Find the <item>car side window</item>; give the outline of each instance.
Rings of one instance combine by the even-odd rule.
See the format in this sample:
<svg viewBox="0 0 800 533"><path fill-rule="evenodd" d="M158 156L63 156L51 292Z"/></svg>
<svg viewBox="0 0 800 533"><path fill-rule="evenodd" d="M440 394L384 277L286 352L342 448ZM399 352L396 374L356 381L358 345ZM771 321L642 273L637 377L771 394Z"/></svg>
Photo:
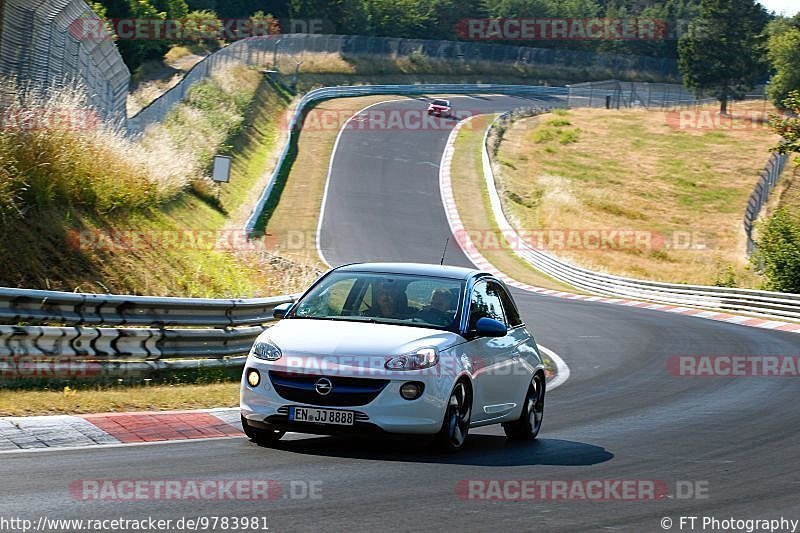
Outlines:
<svg viewBox="0 0 800 533"><path fill-rule="evenodd" d="M523 323L515 303L506 289L501 285L493 282L489 285L499 294L503 307L504 313L506 317L508 327L513 328L524 324Z"/></svg>
<svg viewBox="0 0 800 533"><path fill-rule="evenodd" d="M478 281L473 288L470 300L470 310L469 329L474 329L478 320L485 317L494 319L506 324L506 322L500 297L497 290L484 281Z"/></svg>

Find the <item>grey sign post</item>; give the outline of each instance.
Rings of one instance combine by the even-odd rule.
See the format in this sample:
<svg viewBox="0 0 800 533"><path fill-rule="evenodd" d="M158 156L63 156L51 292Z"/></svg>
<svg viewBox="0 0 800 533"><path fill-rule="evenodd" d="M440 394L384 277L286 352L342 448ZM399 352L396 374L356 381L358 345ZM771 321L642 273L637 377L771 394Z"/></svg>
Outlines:
<svg viewBox="0 0 800 533"><path fill-rule="evenodd" d="M227 183L230 181L231 157L227 156L215 155L213 161L213 165L212 180L216 183L217 191L217 200L219 200L221 185L221 183Z"/></svg>

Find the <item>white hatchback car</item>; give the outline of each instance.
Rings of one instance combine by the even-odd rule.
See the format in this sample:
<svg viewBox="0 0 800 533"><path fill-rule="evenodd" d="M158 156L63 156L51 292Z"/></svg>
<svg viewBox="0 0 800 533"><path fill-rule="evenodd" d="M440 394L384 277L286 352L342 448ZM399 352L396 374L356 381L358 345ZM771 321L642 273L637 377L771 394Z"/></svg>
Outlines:
<svg viewBox="0 0 800 533"><path fill-rule="evenodd" d="M376 433L432 435L444 450L460 450L470 428L501 423L510 438L535 439L542 424L546 384L543 361L531 334L526 328L505 285L490 274L476 270L448 266L396 263L351 264L331 270L312 285L297 302L276 307L273 315L281 320L258 337L247 359L241 385L241 416L246 435L264 446L279 440L287 431L317 434L355 434Z"/></svg>

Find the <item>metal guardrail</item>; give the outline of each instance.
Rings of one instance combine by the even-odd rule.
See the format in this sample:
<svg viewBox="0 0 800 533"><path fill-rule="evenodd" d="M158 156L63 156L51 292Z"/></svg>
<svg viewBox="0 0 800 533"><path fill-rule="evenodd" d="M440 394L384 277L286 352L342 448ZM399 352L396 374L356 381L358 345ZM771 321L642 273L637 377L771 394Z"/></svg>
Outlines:
<svg viewBox="0 0 800 533"><path fill-rule="evenodd" d="M743 221L744 228L747 238L747 251L748 255L752 254L756 246L753 237L753 231L755 223L763 207L767 202L770 194L777 182L783 170L788 159L787 155L776 153L772 153L766 165L759 175L759 180L750 196Z"/></svg>
<svg viewBox="0 0 800 533"><path fill-rule="evenodd" d="M800 319L800 294L709 286L675 284L629 278L595 272L577 266L530 246L518 234L504 214L487 145L490 133L500 119L508 115L504 114L497 117L487 129L483 140L482 153L483 170L493 214L500 230L510 242L519 243L514 252L537 269L558 280L591 293L683 306L748 313L771 318Z"/></svg>
<svg viewBox="0 0 800 533"><path fill-rule="evenodd" d="M272 311L276 305L291 301L291 297L285 296L249 299L211 299L75 293L13 288L0 288L0 319L5 323L26 323L36 325L57 324L82 326L86 325L145 326L168 327L172 326L191 327L206 326L220 328L259 324L272 320Z"/></svg>
<svg viewBox="0 0 800 533"><path fill-rule="evenodd" d="M24 289L0 288L0 320L7 325L0 325L0 357L39 356L67 356L76 358L154 360L162 358L209 357L217 358L246 353L259 333L273 320L272 311L276 305L293 301L295 295L250 299L208 299L86 294Z"/></svg>

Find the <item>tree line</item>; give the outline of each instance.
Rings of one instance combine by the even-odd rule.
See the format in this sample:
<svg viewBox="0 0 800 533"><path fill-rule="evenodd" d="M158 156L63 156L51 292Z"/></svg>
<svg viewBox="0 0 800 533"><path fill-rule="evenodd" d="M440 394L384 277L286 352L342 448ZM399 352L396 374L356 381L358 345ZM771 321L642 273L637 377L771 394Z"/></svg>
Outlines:
<svg viewBox="0 0 800 533"><path fill-rule="evenodd" d="M520 44L548 48L562 48L678 59L685 83L690 87L713 92L720 100L723 113L728 101L739 96L757 84L769 81L769 95L779 106L792 90L800 87L800 15L790 18L775 17L753 0L356 0L97 0L91 5L100 16L115 19L188 19L270 17L278 31L292 31L291 20L318 21L324 33L452 40L468 39L462 30L466 19L565 19L646 20L663 22L659 39L572 39L506 40L501 34L490 42ZM118 40L118 48L132 71L147 60L160 58L174 42L166 40Z"/></svg>

